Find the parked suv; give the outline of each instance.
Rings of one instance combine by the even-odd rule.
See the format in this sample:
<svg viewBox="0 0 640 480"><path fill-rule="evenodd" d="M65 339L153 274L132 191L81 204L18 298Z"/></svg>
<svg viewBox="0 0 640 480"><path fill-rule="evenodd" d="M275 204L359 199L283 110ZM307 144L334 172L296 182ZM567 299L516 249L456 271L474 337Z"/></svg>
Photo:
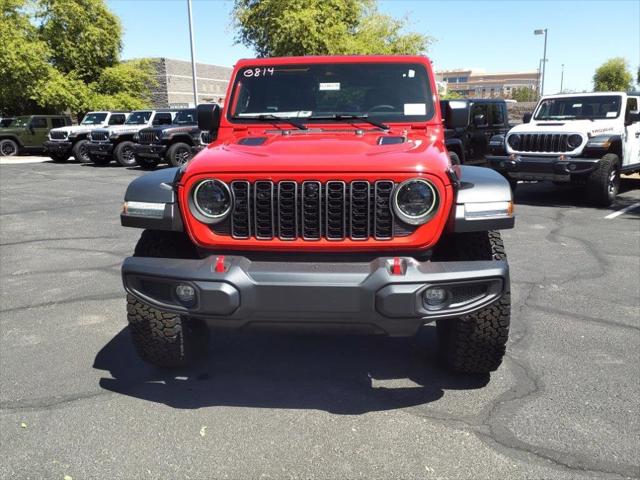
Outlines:
<svg viewBox="0 0 640 480"><path fill-rule="evenodd" d="M499 134L505 134L509 129L507 105L503 99L464 99L460 100L441 100L441 108L444 112L450 102L464 102L469 111L468 123L462 127L453 129L448 127L445 131L445 138L446 146L452 158L452 163L475 164L485 164L485 157L489 152L489 142L492 137Z"/></svg>
<svg viewBox="0 0 640 480"><path fill-rule="evenodd" d="M143 128L154 125L170 125L175 117L176 110L141 110L132 112L123 125L117 125L95 129L90 132L87 147L89 159L97 165L108 165L114 158L121 166L130 166L135 165L134 145L133 136Z"/></svg>
<svg viewBox="0 0 640 480"><path fill-rule="evenodd" d="M183 167L158 170L135 179L126 191L121 221L124 226L144 229L133 254L122 266L130 329L137 352L147 361L162 368L184 365L207 349L207 326L230 328L272 327L307 330L311 328L408 336L414 335L426 324L436 322L444 362L455 371L486 373L497 368L505 352L510 316L509 275L504 246L497 230L514 226L509 182L489 168L452 165L444 145L443 123L430 61L423 56L341 56L325 57L264 58L237 62L222 112L218 105L198 105L198 128L219 133L212 143ZM451 107L444 114L447 128L466 126L469 110Z"/></svg>
<svg viewBox="0 0 640 480"><path fill-rule="evenodd" d="M0 128L0 156L9 156L16 155L20 153L38 153L44 150L44 143L50 129L64 126L71 125L71 121L70 117L62 115L32 115L15 117L8 127Z"/></svg>
<svg viewBox="0 0 640 480"><path fill-rule="evenodd" d="M93 129L97 128L124 124L129 114L128 112L119 112L97 111L87 113L82 120L79 125L55 128L50 131L48 136L49 140L44 143L45 148L52 159L56 162L66 162L71 154L77 161L86 162L90 161L87 146L89 132Z"/></svg>
<svg viewBox="0 0 640 480"><path fill-rule="evenodd" d="M513 128L505 135L498 135L491 140L492 155L487 158L491 166L507 177L515 188L517 180L551 180L557 183L575 183L585 185L588 198L597 205L608 206L614 201L619 189L620 174L640 172L640 93L608 92L596 92L579 94L546 96L541 99L532 114L525 114L522 124Z"/></svg>
<svg viewBox="0 0 640 480"><path fill-rule="evenodd" d="M209 142L209 132L203 132L197 127L196 109L186 109L178 111L171 125L157 126L145 128L139 131L134 137L136 144L134 148L136 161L143 169L153 169L161 162L166 162L170 165L176 167L182 166L191 159L193 155L204 148Z"/></svg>

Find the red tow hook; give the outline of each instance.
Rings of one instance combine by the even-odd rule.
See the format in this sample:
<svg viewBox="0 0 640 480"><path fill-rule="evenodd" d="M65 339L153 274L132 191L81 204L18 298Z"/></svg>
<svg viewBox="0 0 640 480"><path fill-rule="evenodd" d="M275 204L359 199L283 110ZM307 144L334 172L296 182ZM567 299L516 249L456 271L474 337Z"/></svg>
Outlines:
<svg viewBox="0 0 640 480"><path fill-rule="evenodd" d="M224 273L225 271L225 257L223 254L222 256L218 256L216 259L215 266L215 272L220 273Z"/></svg>
<svg viewBox="0 0 640 480"><path fill-rule="evenodd" d="M394 275L401 275L403 274L402 267L402 262L400 257L394 257L393 259L393 263L391 269L391 274Z"/></svg>

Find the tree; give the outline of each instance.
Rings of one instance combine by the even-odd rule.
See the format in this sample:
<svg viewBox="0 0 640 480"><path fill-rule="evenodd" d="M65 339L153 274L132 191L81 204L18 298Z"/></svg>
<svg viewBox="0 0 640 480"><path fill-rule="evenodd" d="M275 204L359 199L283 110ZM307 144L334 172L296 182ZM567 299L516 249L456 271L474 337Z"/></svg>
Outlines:
<svg viewBox="0 0 640 480"><path fill-rule="evenodd" d="M77 77L88 83L97 79L103 69L115 65L118 61L121 44L122 29L118 18L109 11L102 0L38 0L39 7L36 16L41 23L39 29L41 38L47 43L51 52L50 61L57 69L64 73L74 72Z"/></svg>
<svg viewBox="0 0 640 480"><path fill-rule="evenodd" d="M615 57L602 64L595 72L593 77L594 87L594 91L626 91L631 88L632 76L631 72L627 69L627 63L625 59L621 57Z"/></svg>
<svg viewBox="0 0 640 480"><path fill-rule="evenodd" d="M535 90L531 88L527 87L521 87L512 89L511 98L519 102L531 102L537 100L537 94Z"/></svg>
<svg viewBox="0 0 640 480"><path fill-rule="evenodd" d="M383 54L417 54L425 51L432 40L429 36L417 33L402 33L408 21L404 18L399 20L378 12L376 0L235 0L232 16L237 30L236 41L254 49L259 57L298 55Z"/></svg>
<svg viewBox="0 0 640 480"><path fill-rule="evenodd" d="M98 80L90 85L90 94L85 104L86 110L119 109L125 109L132 110L145 108L151 103L150 88L158 84L154 77L155 70L151 60L132 60L107 68L102 71Z"/></svg>

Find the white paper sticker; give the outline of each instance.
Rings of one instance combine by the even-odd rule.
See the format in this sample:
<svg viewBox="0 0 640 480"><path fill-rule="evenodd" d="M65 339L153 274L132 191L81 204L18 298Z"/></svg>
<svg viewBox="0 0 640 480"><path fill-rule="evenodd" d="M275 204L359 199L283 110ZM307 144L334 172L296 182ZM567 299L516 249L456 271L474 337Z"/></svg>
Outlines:
<svg viewBox="0 0 640 480"><path fill-rule="evenodd" d="M606 113L606 117L609 118L615 118L617 116L617 112L613 111L610 111Z"/></svg>
<svg viewBox="0 0 640 480"><path fill-rule="evenodd" d="M410 78L414 78L415 76L415 70L411 69L409 69L408 73L408 77Z"/></svg>
<svg viewBox="0 0 640 480"><path fill-rule="evenodd" d="M409 103L404 105L404 115L426 115L426 103Z"/></svg>
<svg viewBox="0 0 640 480"><path fill-rule="evenodd" d="M582 107L582 104L580 103L575 103L577 104L573 104L572 107L573 108L578 108Z"/></svg>
<svg viewBox="0 0 640 480"><path fill-rule="evenodd" d="M328 83L320 83L319 86L319 90L322 91L339 91L340 89L340 84L341 83L337 82L330 83L332 82Z"/></svg>

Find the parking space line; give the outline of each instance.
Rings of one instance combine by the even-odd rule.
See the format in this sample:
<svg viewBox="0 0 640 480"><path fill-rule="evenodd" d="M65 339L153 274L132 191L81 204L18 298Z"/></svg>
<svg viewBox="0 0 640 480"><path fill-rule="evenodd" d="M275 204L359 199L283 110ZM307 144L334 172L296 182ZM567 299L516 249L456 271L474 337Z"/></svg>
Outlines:
<svg viewBox="0 0 640 480"><path fill-rule="evenodd" d="M622 209L612 213L604 217L606 219L612 219L617 217L635 208L640 206L640 202L637 202Z"/></svg>

